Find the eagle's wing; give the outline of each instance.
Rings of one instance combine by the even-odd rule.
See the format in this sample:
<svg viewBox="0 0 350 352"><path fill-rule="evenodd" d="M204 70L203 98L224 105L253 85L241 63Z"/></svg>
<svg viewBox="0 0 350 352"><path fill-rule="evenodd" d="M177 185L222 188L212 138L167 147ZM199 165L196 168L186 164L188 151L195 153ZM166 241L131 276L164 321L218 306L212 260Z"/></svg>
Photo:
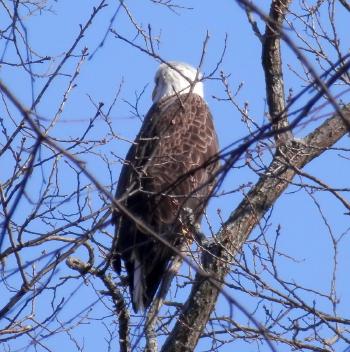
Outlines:
<svg viewBox="0 0 350 352"><path fill-rule="evenodd" d="M122 170L115 197L122 199L125 206L139 219L169 241L172 245L176 245L185 226L184 217L189 209L195 220L199 221L209 197L213 186L213 176L219 165L217 159L212 158L218 153L218 145L210 111L202 98L195 94L185 94L172 97L153 105L146 117L140 132L129 152ZM120 273L120 256L124 261L127 269L130 289L135 310L147 307L151 302L162 278L168 262L172 255L172 251L138 228L134 221L118 213L115 217L116 225L116 238L114 260L114 268Z"/></svg>

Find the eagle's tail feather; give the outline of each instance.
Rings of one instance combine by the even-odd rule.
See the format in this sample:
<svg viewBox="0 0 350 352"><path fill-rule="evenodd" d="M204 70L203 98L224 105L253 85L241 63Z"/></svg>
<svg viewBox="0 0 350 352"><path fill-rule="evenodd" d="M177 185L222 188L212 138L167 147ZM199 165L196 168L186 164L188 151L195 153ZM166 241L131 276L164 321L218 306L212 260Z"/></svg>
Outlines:
<svg viewBox="0 0 350 352"><path fill-rule="evenodd" d="M133 251L132 256L134 267L133 280L133 284L132 301L134 309L136 312L140 310L142 313L145 309L144 304L144 297L145 293L144 284L144 278L142 265L138 258L137 257Z"/></svg>
<svg viewBox="0 0 350 352"><path fill-rule="evenodd" d="M135 312L139 311L144 312L152 302L155 295L166 270L167 262L164 258L156 258L159 260L154 260L155 256L153 257L148 255L146 260L146 258L139 257L137 251L132 251L130 259L132 274L130 280L132 277L132 289L131 291L133 308ZM151 261L151 257L154 259Z"/></svg>

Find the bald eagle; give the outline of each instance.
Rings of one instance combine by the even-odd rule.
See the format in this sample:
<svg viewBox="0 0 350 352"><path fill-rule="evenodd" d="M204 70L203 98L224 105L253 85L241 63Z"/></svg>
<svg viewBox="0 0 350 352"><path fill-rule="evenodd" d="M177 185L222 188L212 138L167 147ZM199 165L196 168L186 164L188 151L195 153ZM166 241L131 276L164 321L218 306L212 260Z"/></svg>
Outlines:
<svg viewBox="0 0 350 352"><path fill-rule="evenodd" d="M155 231L173 246L178 246L184 236L191 238L191 231L194 227L189 226L189 221L198 226L214 185L215 174L219 164L217 160L218 144L211 114L204 100L202 77L194 67L184 63L170 62L161 64L155 76L155 87L152 95L153 105L145 117L140 131L129 151L121 171L116 193L116 197L133 215L149 228ZM133 219L115 210L113 217L116 227L112 258L113 267L120 275L121 269L121 258L124 262L134 311L145 310L151 303L171 260L174 255L172 249L159 242L136 223Z"/></svg>

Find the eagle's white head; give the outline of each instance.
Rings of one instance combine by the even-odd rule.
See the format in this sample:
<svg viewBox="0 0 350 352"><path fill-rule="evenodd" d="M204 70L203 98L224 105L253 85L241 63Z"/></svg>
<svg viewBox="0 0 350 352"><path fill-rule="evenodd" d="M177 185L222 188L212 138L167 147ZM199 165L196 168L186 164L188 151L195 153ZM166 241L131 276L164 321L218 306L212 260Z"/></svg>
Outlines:
<svg viewBox="0 0 350 352"><path fill-rule="evenodd" d="M177 94L183 94L191 92L197 94L203 98L204 94L203 89L203 83L200 81L202 77L202 73L197 73L197 69L186 63L170 61L168 65L164 63L161 64L155 76L155 87L153 91L152 98L153 102L155 103L167 97Z"/></svg>

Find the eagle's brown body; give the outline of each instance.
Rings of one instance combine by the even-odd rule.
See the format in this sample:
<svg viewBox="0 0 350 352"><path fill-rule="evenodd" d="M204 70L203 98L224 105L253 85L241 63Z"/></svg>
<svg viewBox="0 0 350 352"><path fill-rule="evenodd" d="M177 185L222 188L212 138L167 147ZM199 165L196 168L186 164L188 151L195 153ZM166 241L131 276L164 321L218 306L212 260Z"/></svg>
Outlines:
<svg viewBox="0 0 350 352"><path fill-rule="evenodd" d="M188 232L188 215L192 212L192 219L199 222L212 190L215 173L218 167L216 156L218 152L218 144L210 112L204 100L197 94L188 93L167 98L153 105L145 118L140 132L128 153L120 177L116 194L116 199L122 199L123 203L132 214L174 246L178 245L178 239ZM116 233L113 258L113 264L116 271L121 272L121 258L125 263L134 310L147 308L153 299L168 264L173 254L172 250L138 227L133 220L119 213L115 213Z"/></svg>

